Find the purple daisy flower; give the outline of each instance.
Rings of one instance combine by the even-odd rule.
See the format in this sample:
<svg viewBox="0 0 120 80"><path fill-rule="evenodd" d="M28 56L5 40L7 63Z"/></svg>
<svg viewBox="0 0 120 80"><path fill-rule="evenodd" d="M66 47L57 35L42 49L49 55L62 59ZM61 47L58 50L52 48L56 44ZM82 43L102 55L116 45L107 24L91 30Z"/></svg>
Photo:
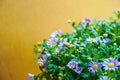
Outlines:
<svg viewBox="0 0 120 80"><path fill-rule="evenodd" d="M57 41L58 43L58 38L57 40L56 36L62 33L61 32L60 30L53 32L47 42L47 44L51 46L51 47L55 45L56 45Z"/></svg>
<svg viewBox="0 0 120 80"><path fill-rule="evenodd" d="M48 55L44 55L43 54L42 59L46 61L48 59Z"/></svg>
<svg viewBox="0 0 120 80"><path fill-rule="evenodd" d="M67 42L67 38L61 40L59 45L57 46L61 47Z"/></svg>
<svg viewBox="0 0 120 80"><path fill-rule="evenodd" d="M108 43L109 42L109 38L105 37L104 37L102 41L105 43Z"/></svg>
<svg viewBox="0 0 120 80"><path fill-rule="evenodd" d="M103 62L104 69L107 70L114 70L118 67L119 63L118 60L112 59L114 58L111 58L107 59L107 60Z"/></svg>
<svg viewBox="0 0 120 80"><path fill-rule="evenodd" d="M60 47L56 49L56 51L58 54L61 50L61 47Z"/></svg>
<svg viewBox="0 0 120 80"><path fill-rule="evenodd" d="M35 76L33 74L29 73L28 74L28 79L31 80L33 80L31 79Z"/></svg>
<svg viewBox="0 0 120 80"><path fill-rule="evenodd" d="M90 69L90 72L94 73L98 71L97 70L101 68L101 67L100 63L96 62L91 62L88 67L89 71Z"/></svg>
<svg viewBox="0 0 120 80"><path fill-rule="evenodd" d="M84 20L86 23L90 23L91 21L89 18L85 18Z"/></svg>
<svg viewBox="0 0 120 80"><path fill-rule="evenodd" d="M61 34L61 30L56 30L58 31L53 32L50 37L51 38L55 38L57 34L58 35Z"/></svg>
<svg viewBox="0 0 120 80"><path fill-rule="evenodd" d="M41 57L38 61L38 63L41 68L45 68L46 66L46 64L45 59L44 61Z"/></svg>
<svg viewBox="0 0 120 80"><path fill-rule="evenodd" d="M75 61L71 61L68 63L68 67L71 68L76 68L78 65L79 64Z"/></svg>
<svg viewBox="0 0 120 80"><path fill-rule="evenodd" d="M99 79L101 80L109 80L111 79L107 76L104 76Z"/></svg>
<svg viewBox="0 0 120 80"><path fill-rule="evenodd" d="M44 61L43 60L41 57L38 61L38 64Z"/></svg>
<svg viewBox="0 0 120 80"><path fill-rule="evenodd" d="M75 70L76 73L80 74L82 72L83 68L79 67L76 67Z"/></svg>
<svg viewBox="0 0 120 80"><path fill-rule="evenodd" d="M96 44L99 40L100 42L100 38L98 37L96 37L95 40Z"/></svg>
<svg viewBox="0 0 120 80"><path fill-rule="evenodd" d="M66 37L65 39L62 39L59 44L57 49L56 50L57 54L58 53L61 51L62 47L67 41Z"/></svg>
<svg viewBox="0 0 120 80"><path fill-rule="evenodd" d="M67 42L67 38L63 38L65 39L62 39L62 43Z"/></svg>
<svg viewBox="0 0 120 80"><path fill-rule="evenodd" d="M57 38L49 38L49 40L47 42L48 45L52 47L52 46L57 45L55 44L59 41L58 40Z"/></svg>
<svg viewBox="0 0 120 80"><path fill-rule="evenodd" d="M43 66L39 67L41 68L42 68L42 69L46 67L46 62L44 62Z"/></svg>

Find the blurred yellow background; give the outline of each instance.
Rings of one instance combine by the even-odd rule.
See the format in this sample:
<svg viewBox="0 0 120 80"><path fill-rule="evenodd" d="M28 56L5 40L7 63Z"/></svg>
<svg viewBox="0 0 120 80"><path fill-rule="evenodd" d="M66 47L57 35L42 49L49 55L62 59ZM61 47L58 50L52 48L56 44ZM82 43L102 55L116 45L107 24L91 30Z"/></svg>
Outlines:
<svg viewBox="0 0 120 80"><path fill-rule="evenodd" d="M120 0L0 0L0 80L27 80L27 77L28 73L38 73L39 71L37 63L38 62L33 59L35 55L33 51L33 47L36 42L38 41L42 41L43 39L47 39L52 32L59 29L63 31L64 32L70 32L72 31L69 24L67 22L68 19L74 19L78 22L86 17L90 18L94 18L95 17L100 19L101 18L107 18L112 15L114 11L120 8Z"/></svg>

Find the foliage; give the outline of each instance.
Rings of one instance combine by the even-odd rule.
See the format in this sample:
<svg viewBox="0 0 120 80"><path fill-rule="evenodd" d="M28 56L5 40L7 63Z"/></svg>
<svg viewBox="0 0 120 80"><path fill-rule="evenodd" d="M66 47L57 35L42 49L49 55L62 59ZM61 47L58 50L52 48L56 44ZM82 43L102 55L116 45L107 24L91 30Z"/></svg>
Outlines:
<svg viewBox="0 0 120 80"><path fill-rule="evenodd" d="M102 20L94 19L92 21L88 18L86 18L78 24L75 23L77 22L71 21L69 19L69 22L72 26L72 28L74 32L68 33L61 33L61 31L59 30L55 32L53 32L48 40L45 40L41 42L38 42L34 47L34 52L38 55L34 58L38 60L38 64L40 69L42 72L33 76L34 78L34 80L42 80L42 78L46 78L48 80L119 80L120 78L120 67L119 69L120 63L120 16L120 11L116 11L115 13L117 17L116 18L112 17L110 17L110 19L108 21L103 19Z"/></svg>

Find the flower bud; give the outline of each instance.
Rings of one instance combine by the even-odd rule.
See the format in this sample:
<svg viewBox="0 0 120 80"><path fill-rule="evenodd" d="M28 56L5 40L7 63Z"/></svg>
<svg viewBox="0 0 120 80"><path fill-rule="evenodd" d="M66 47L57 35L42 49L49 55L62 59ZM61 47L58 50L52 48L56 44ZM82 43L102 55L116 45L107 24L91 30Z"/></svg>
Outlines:
<svg viewBox="0 0 120 80"><path fill-rule="evenodd" d="M74 20L72 20L72 25L75 25L76 23L76 21Z"/></svg>
<svg viewBox="0 0 120 80"><path fill-rule="evenodd" d="M115 46L117 46L117 43L112 44Z"/></svg>
<svg viewBox="0 0 120 80"><path fill-rule="evenodd" d="M62 77L58 77L58 80L62 80Z"/></svg>
<svg viewBox="0 0 120 80"><path fill-rule="evenodd" d="M39 52L41 52L41 49L39 48L36 50Z"/></svg>
<svg viewBox="0 0 120 80"><path fill-rule="evenodd" d="M118 66L120 66L120 62L118 62Z"/></svg>
<svg viewBox="0 0 120 80"><path fill-rule="evenodd" d="M72 22L71 19L67 19L69 20L66 22L71 23Z"/></svg>
<svg viewBox="0 0 120 80"><path fill-rule="evenodd" d="M109 35L105 33L104 32L103 36L106 37Z"/></svg>
<svg viewBox="0 0 120 80"><path fill-rule="evenodd" d="M28 72L28 76L29 80L33 80L31 79L35 76L33 74L29 73Z"/></svg>
<svg viewBox="0 0 120 80"><path fill-rule="evenodd" d="M40 40L39 42L38 40L37 45L40 46L41 44Z"/></svg>

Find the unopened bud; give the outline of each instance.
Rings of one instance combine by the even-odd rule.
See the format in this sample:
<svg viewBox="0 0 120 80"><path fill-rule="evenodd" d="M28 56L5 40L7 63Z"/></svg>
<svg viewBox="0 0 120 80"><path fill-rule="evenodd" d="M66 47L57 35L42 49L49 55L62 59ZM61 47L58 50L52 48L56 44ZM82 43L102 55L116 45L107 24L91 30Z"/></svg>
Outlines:
<svg viewBox="0 0 120 80"><path fill-rule="evenodd" d="M103 36L106 37L109 35L105 33L104 32Z"/></svg>

